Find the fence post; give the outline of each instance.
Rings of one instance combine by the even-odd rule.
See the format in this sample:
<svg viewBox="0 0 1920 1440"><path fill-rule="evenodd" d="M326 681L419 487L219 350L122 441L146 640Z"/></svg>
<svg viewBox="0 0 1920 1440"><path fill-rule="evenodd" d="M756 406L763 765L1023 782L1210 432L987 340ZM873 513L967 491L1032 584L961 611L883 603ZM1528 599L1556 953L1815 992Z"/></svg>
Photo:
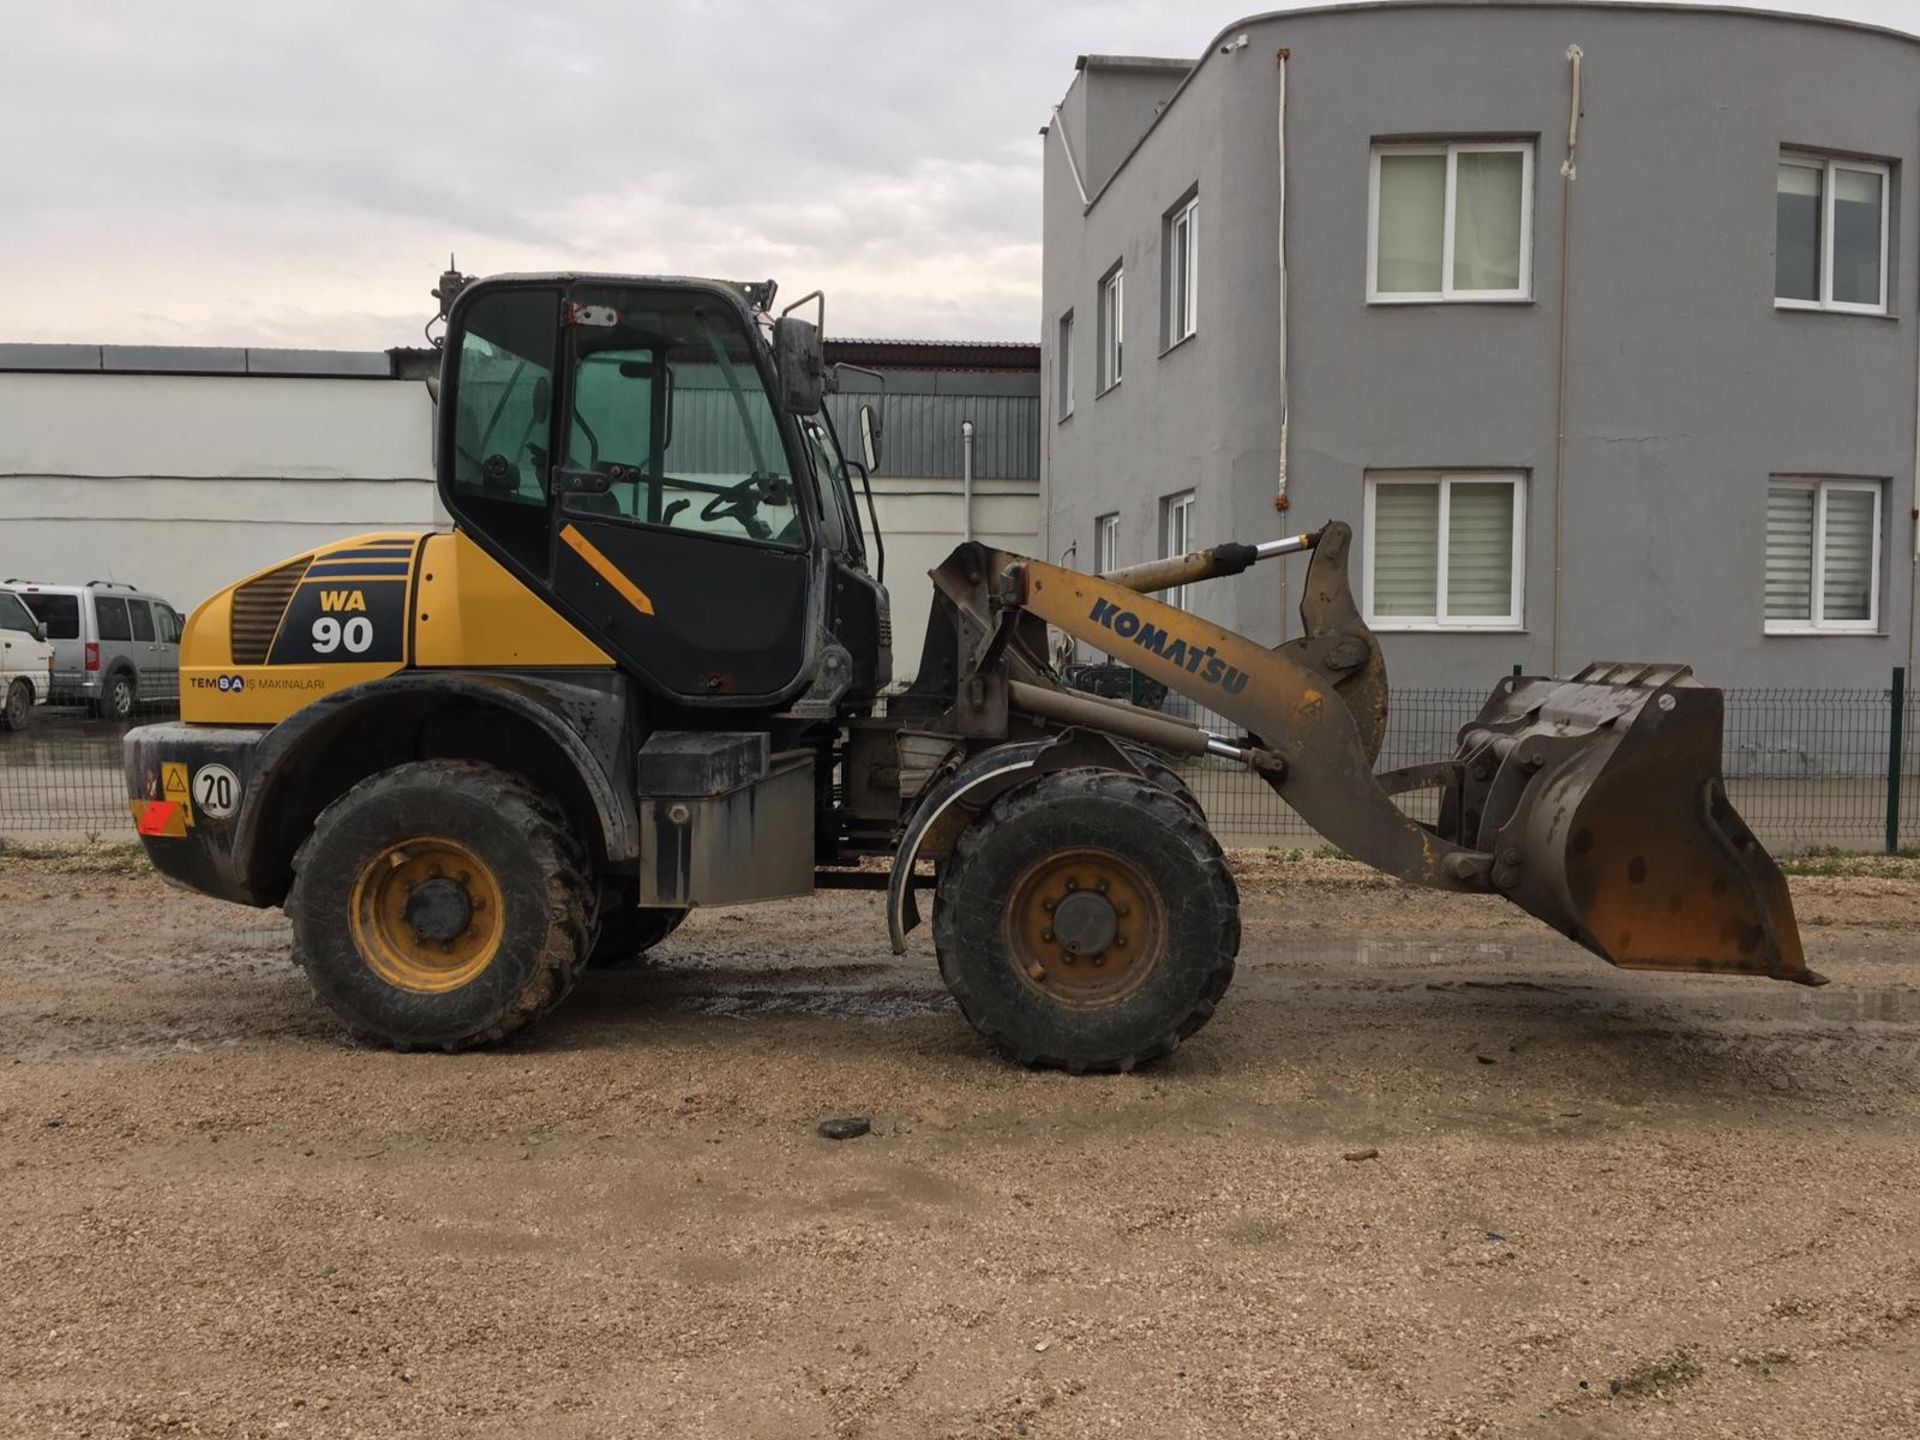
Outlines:
<svg viewBox="0 0 1920 1440"><path fill-rule="evenodd" d="M1900 816L1900 796L1903 768L1903 730L1906 671L1904 666L1894 666L1892 673L1886 816L1886 854L1896 854L1899 847Z"/></svg>

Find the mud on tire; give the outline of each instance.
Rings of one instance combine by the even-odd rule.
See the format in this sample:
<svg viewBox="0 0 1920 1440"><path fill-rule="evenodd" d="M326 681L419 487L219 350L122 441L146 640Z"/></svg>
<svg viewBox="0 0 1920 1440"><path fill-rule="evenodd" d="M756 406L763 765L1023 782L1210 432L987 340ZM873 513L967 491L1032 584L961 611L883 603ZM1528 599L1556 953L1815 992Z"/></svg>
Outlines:
<svg viewBox="0 0 1920 1440"><path fill-rule="evenodd" d="M520 778L498 768L468 761L434 760L401 765L362 781L326 808L294 859L295 881L285 906L294 930L293 955L318 994L357 1038L405 1049L429 1047L452 1051L499 1040L553 1007L570 990L590 945L594 918L588 856L557 806Z"/></svg>
<svg viewBox="0 0 1920 1440"><path fill-rule="evenodd" d="M1232 979L1240 936L1237 889L1219 847L1194 809L1157 784L1116 770L1078 769L1054 773L1005 794L963 834L941 872L933 921L942 976L966 1017L983 1036L1021 1064L1062 1068L1075 1072L1124 1070L1163 1057L1209 1020ZM1066 923L1068 896L1078 912Z"/></svg>

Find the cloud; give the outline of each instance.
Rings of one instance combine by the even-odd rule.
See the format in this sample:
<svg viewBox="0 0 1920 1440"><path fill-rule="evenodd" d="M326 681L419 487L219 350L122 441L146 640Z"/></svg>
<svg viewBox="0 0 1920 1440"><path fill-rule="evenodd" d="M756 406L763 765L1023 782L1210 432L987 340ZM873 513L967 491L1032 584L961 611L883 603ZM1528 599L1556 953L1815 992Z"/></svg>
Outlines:
<svg viewBox="0 0 1920 1440"><path fill-rule="evenodd" d="M789 295L825 285L835 333L1026 339L1038 333L1041 126L1083 51L1192 54L1250 6L1211 0L978 0L962 5L843 0L345 0L318 7L252 0L96 0L83 6L0 0L9 45L0 58L0 191L8 200L0 235L0 339L380 347L412 341L432 308L426 292L451 249L472 272L571 267L778 277ZM1911 0L1830 0L1807 8L1911 26Z"/></svg>

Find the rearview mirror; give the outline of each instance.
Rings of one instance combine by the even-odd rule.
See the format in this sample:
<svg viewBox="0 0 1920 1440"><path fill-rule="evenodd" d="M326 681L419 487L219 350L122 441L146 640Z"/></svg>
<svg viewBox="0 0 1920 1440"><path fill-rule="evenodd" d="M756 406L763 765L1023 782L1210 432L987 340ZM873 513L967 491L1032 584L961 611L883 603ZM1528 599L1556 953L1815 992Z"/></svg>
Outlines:
<svg viewBox="0 0 1920 1440"><path fill-rule="evenodd" d="M864 466L869 473L878 468L881 436L881 426L878 416L870 404L861 404L858 414L859 439Z"/></svg>
<svg viewBox="0 0 1920 1440"><path fill-rule="evenodd" d="M823 403L826 373L823 342L819 329L811 322L792 316L784 316L774 322L772 334L772 351L780 389L780 404L792 414L817 415Z"/></svg>

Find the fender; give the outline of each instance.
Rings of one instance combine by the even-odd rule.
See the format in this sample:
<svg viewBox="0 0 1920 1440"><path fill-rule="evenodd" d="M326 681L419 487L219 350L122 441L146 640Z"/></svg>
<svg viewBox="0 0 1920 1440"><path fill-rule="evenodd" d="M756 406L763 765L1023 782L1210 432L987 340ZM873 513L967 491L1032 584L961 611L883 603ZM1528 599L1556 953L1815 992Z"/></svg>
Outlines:
<svg viewBox="0 0 1920 1440"><path fill-rule="evenodd" d="M961 833L995 798L1027 780L1052 771L1091 766L1143 774L1123 749L1098 732L1073 727L1047 739L998 745L969 757L943 780L926 791L904 831L895 852L888 883L887 917L893 953L904 954L907 934L922 922L910 883L916 861L948 854Z"/></svg>
<svg viewBox="0 0 1920 1440"><path fill-rule="evenodd" d="M251 886L261 888L255 861L263 825L281 813L275 793L299 775L311 745L326 746L329 732L366 713L367 707L450 700L496 708L532 723L568 758L584 786L598 823L600 845L610 863L634 860L639 852L637 807L632 785L616 783L629 769L623 737L627 702L616 671L553 672L549 674L411 671L345 689L306 706L265 733L254 757L248 798L236 822L232 852L242 860Z"/></svg>

